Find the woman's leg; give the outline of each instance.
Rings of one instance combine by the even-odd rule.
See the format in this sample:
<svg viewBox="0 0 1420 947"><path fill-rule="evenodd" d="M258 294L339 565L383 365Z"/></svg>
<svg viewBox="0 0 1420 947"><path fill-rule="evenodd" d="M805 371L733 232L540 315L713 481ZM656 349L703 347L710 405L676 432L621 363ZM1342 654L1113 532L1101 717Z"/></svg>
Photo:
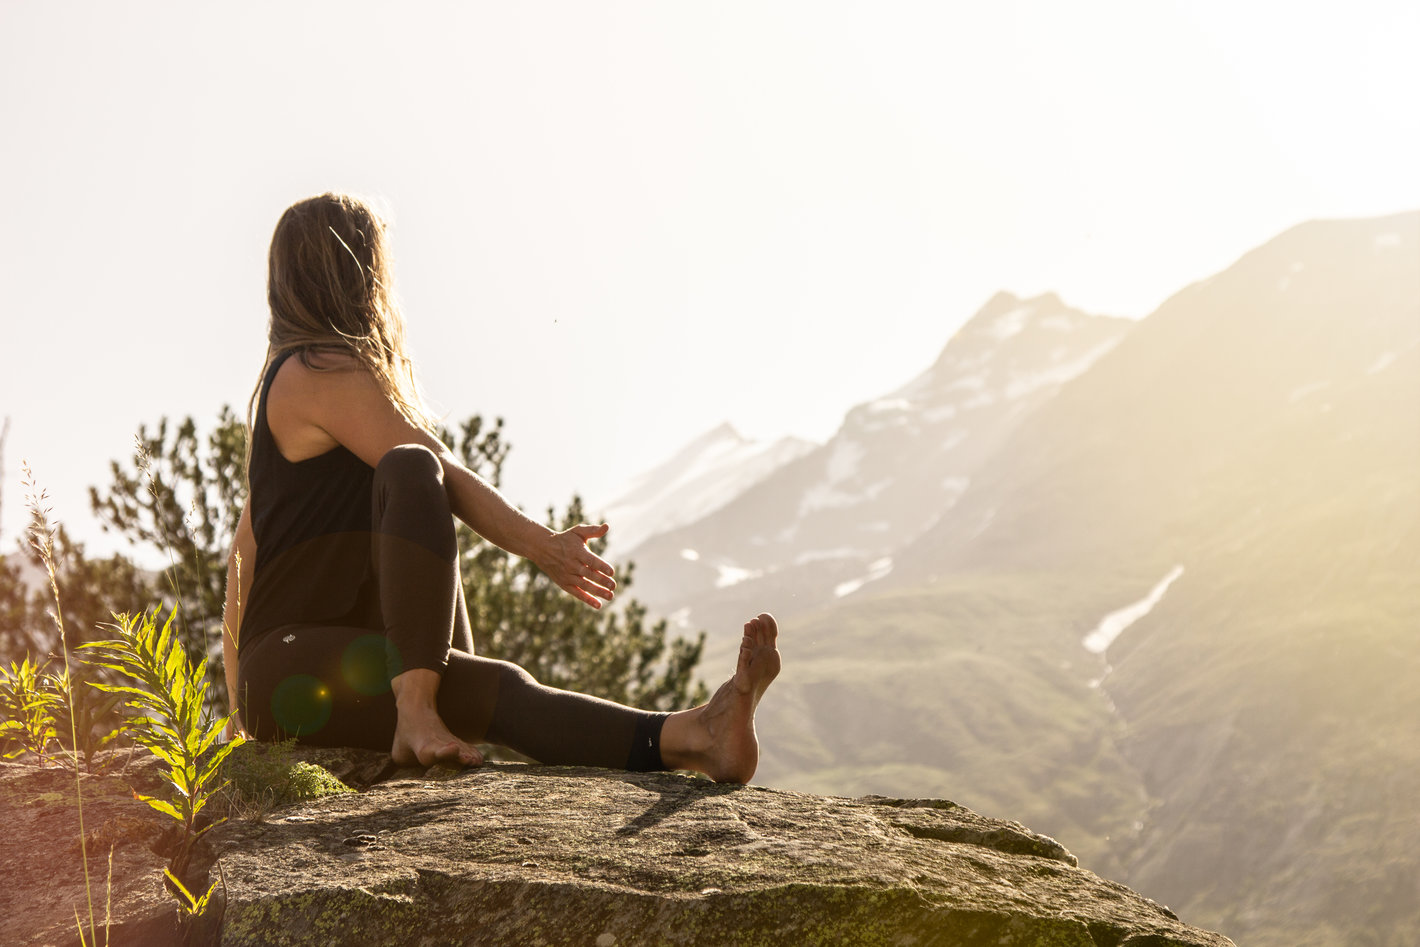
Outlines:
<svg viewBox="0 0 1420 947"><path fill-rule="evenodd" d="M468 741L497 743L544 763L559 765L588 765L641 771L665 769L660 751L662 726L670 714L642 711L599 698L541 685L525 670L513 664L453 651L439 691L438 710L452 731Z"/></svg>
<svg viewBox="0 0 1420 947"><path fill-rule="evenodd" d="M514 664L454 651L434 696L436 716L456 743L494 742L549 764L604 766L632 770L695 769L722 781L746 782L753 775L759 752L754 730L754 706L779 669L773 619L763 614L746 625L736 673L706 705L672 714L648 713L589 696L543 686ZM239 685L244 724L257 738L269 741L295 737L306 744L388 750L396 738L398 707L387 676L385 635L365 628L306 625L276 629L242 650ZM405 674L434 674L425 668Z"/></svg>
<svg viewBox="0 0 1420 947"><path fill-rule="evenodd" d="M438 458L425 448L405 447L390 451L377 467L374 494L374 561L384 633L357 627L300 626L275 630L242 653L243 720L263 740L297 735L305 743L386 748L398 763L476 763L482 759L472 743L485 741L503 744L545 763L594 765L640 770L671 768L697 769L719 780L748 781L759 758L752 717L760 696L779 670L773 618L764 614L746 624L736 673L705 706L672 714L649 713L592 697L542 686L518 666L475 656L458 574L456 539Z"/></svg>
<svg viewBox="0 0 1420 947"><path fill-rule="evenodd" d="M373 565L379 594L379 610L388 644L387 671L396 709L396 725L389 749L396 763L429 765L437 761L470 765L483 761L479 750L451 733L438 712L437 699L459 618L467 629L467 617L463 610L455 529L445 488L441 461L427 448L408 444L389 450L376 466L372 494Z"/></svg>
<svg viewBox="0 0 1420 947"><path fill-rule="evenodd" d="M776 622L765 612L745 624L735 673L704 706L671 714L651 714L592 697L539 685L526 671L509 663L452 652L439 699L439 710L454 732L469 740L499 743L545 763L604 766L631 770L694 769L719 781L748 782L757 767L758 745L753 718L760 698L780 671Z"/></svg>
<svg viewBox="0 0 1420 947"><path fill-rule="evenodd" d="M747 782L759 759L753 716L759 698L780 669L773 618L763 615L746 624L736 672L706 705L668 715L643 712L595 698L542 686L518 666L454 651L433 698L440 725L464 741L501 743L545 763L591 765L632 770L695 769L721 781ZM365 628L305 625L277 629L242 650L239 681L243 719L249 731L263 741L295 737L308 744L390 750L395 739L399 711L387 675L385 635ZM434 674L424 669L405 674Z"/></svg>
<svg viewBox="0 0 1420 947"><path fill-rule="evenodd" d="M399 763L446 761L468 764L482 760L472 743L485 740L506 745L540 761L642 769L662 768L657 742L665 714L652 714L583 695L544 687L516 665L475 657L459 578L456 538L439 459L425 447L405 446L389 451L376 468L373 493L374 563L384 628L389 642L388 671L398 717L390 754Z"/></svg>

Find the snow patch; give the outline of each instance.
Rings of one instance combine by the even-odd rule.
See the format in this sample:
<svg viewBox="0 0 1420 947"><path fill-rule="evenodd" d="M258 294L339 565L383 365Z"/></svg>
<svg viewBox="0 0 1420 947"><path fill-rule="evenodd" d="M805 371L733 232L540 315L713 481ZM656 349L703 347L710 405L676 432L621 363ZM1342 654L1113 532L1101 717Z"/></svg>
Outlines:
<svg viewBox="0 0 1420 947"><path fill-rule="evenodd" d="M722 564L717 567L719 573L715 583L716 588L721 589L730 587L750 579L758 578L764 573L760 570L754 570Z"/></svg>
<svg viewBox="0 0 1420 947"><path fill-rule="evenodd" d="M800 516L827 509L844 508L859 504L866 499L864 495L836 489L827 483L819 483L808 489L800 501L799 512Z"/></svg>
<svg viewBox="0 0 1420 947"><path fill-rule="evenodd" d="M1402 245L1403 239L1400 233L1392 232L1378 235L1374 239L1374 249L1381 250Z"/></svg>
<svg viewBox="0 0 1420 947"><path fill-rule="evenodd" d="M860 444L847 438L840 438L835 443L826 464L825 479L807 490L800 503L799 512L801 516L821 509L846 507L863 502L865 498L861 493L851 493L838 489L837 485L855 476L867 451Z"/></svg>
<svg viewBox="0 0 1420 947"><path fill-rule="evenodd" d="M835 596L840 598L853 593L868 583L882 578L891 572L893 564L891 557L885 557L871 563L868 568L868 573L864 576L838 584L834 590Z"/></svg>
<svg viewBox="0 0 1420 947"><path fill-rule="evenodd" d="M795 566L799 566L821 561L831 561L848 558L860 558L865 554L860 550L849 547L838 547L829 549L809 550L799 554L794 561Z"/></svg>
<svg viewBox="0 0 1420 947"><path fill-rule="evenodd" d="M979 524L972 534L968 537L968 542L979 537L987 530L994 520L997 514L997 509L993 506L983 515Z"/></svg>
<svg viewBox="0 0 1420 947"><path fill-rule="evenodd" d="M856 493L840 490L825 483L815 484L804 493L804 498L799 501L799 516L805 516L819 510L839 510L862 503L870 503L893 483L892 477L870 483Z"/></svg>
<svg viewBox="0 0 1420 947"><path fill-rule="evenodd" d="M1008 400L1017 400L1045 387L1061 385L1081 375L1103 356L1118 344L1119 339L1114 339L1092 348L1075 360L1054 366L1032 374L1014 376L1006 386L1005 395Z"/></svg>
<svg viewBox="0 0 1420 947"><path fill-rule="evenodd" d="M1122 632L1149 613L1161 600L1171 584L1184 573L1184 567L1178 564L1157 584L1145 598L1105 616L1095 630L1081 640L1085 649L1095 654L1103 654Z"/></svg>
<svg viewBox="0 0 1420 947"><path fill-rule="evenodd" d="M844 437L835 444L828 460L826 474L830 485L843 482L856 474L862 459L867 455L863 446Z"/></svg>
<svg viewBox="0 0 1420 947"><path fill-rule="evenodd" d="M1012 310L997 318L987 330L997 341L1004 341L1018 334L1023 331L1032 312L1032 306L1023 306Z"/></svg>
<svg viewBox="0 0 1420 947"><path fill-rule="evenodd" d="M1072 331L1075 327L1075 323L1069 316L1063 315L1052 315L1039 320L1038 325L1042 328L1058 331Z"/></svg>
<svg viewBox="0 0 1420 947"><path fill-rule="evenodd" d="M950 451L959 445L967 439L969 432L959 429L950 432L943 440L939 448L941 452Z"/></svg>
<svg viewBox="0 0 1420 947"><path fill-rule="evenodd" d="M867 404L867 410L871 413L880 413L906 411L912 408L911 402L904 398L884 398Z"/></svg>
<svg viewBox="0 0 1420 947"><path fill-rule="evenodd" d="M929 409L923 413L924 419L930 423L939 423L950 419L956 416L958 409L955 405L948 404Z"/></svg>
<svg viewBox="0 0 1420 947"><path fill-rule="evenodd" d="M960 497L966 491L970 484L970 478L959 476L950 476L945 478L941 482L941 486L944 491L954 495L954 499Z"/></svg>

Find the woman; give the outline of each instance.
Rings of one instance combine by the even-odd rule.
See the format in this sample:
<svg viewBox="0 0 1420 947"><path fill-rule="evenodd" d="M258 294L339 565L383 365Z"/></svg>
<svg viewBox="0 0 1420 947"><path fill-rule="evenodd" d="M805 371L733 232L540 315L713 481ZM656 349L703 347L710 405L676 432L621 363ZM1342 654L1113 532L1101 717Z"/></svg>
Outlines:
<svg viewBox="0 0 1420 947"><path fill-rule="evenodd" d="M721 781L747 782L759 759L753 719L758 700L780 668L774 619L765 613L746 623L735 673L705 706L669 714L650 713L541 685L515 664L476 657L459 575L453 515L502 548L533 561L566 592L595 609L614 595L613 569L585 545L608 531L606 524L555 532L525 516L434 438L405 347L402 316L394 303L384 222L365 203L348 195L327 194L293 204L278 222L268 255L269 347L265 369L249 404L249 500L240 518L229 565L224 644L228 686L241 726L258 738L387 749L398 764L481 764L476 742L500 743L545 763L597 765L630 769L695 769Z"/></svg>

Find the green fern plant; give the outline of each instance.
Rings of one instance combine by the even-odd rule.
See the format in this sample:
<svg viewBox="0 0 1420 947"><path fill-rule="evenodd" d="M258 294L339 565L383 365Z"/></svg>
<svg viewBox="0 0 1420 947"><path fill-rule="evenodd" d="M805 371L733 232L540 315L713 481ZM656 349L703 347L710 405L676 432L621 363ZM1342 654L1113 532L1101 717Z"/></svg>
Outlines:
<svg viewBox="0 0 1420 947"><path fill-rule="evenodd" d="M123 695L102 692L94 683L67 670L46 675L43 684L54 696L56 703L55 720L60 732L71 732L74 742L71 752L59 755L77 769L81 764L86 772L94 773L96 765L103 771L114 763L115 756L101 757L99 752L117 743L127 731L128 723L117 711L123 700Z"/></svg>
<svg viewBox="0 0 1420 947"><path fill-rule="evenodd" d="M0 714L4 718L0 726L0 745L5 759L13 759L27 752L33 753L42 765L56 739L57 728L54 710L61 697L46 685L45 664L35 664L27 654L21 662L12 661L7 668L0 664Z"/></svg>
<svg viewBox="0 0 1420 947"><path fill-rule="evenodd" d="M210 799L225 786L218 772L223 761L242 739L217 745L231 715L214 719L204 707L208 684L206 662L192 666L174 629L175 608L160 627L156 610L137 616L117 615L116 638L81 645L89 664L115 671L132 680L134 684L93 683L101 691L122 695L131 714L127 728L134 741L148 748L167 765L159 773L172 789L170 800L138 794L150 807L175 819L183 828L183 842L173 864L184 871L192 844L221 818L199 827L199 817Z"/></svg>

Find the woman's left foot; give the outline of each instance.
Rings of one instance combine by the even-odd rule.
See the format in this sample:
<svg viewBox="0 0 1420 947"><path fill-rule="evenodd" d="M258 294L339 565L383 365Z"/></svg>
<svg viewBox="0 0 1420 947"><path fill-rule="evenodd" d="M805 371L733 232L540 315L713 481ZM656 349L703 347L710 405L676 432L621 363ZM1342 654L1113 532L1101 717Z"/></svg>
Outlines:
<svg viewBox="0 0 1420 947"><path fill-rule="evenodd" d="M773 617L766 612L745 623L735 675L723 684L706 705L676 714L667 721L661 743L670 751L667 763L677 768L689 768L703 772L718 782L748 783L756 771L759 755L754 716L760 698L781 669L781 659L776 647L777 625Z"/></svg>

